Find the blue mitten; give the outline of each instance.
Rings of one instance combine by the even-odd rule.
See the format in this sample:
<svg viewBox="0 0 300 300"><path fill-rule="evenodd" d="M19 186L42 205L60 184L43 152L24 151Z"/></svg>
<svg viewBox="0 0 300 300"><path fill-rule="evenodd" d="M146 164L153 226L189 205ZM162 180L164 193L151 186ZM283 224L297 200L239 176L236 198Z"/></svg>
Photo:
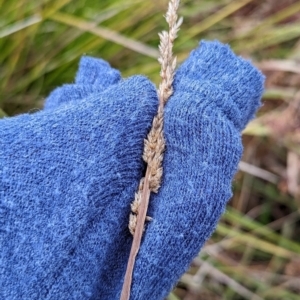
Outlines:
<svg viewBox="0 0 300 300"><path fill-rule="evenodd" d="M86 58L89 62L85 67L81 66L74 85L60 88L47 99L45 111L0 121L0 245L0 299L119 299L132 239L127 229L130 204L137 188L144 166L141 160L143 142L157 108L156 92L152 85L143 77L135 77L119 82L119 73L108 66L102 69L98 60ZM165 133L167 150L165 154L163 184L158 194L151 197L149 215L154 219L147 226L134 272L131 299L163 299L211 234L231 195L231 181L236 169L242 150L240 132L259 106L263 85L263 76L248 62L235 56L228 47L216 42L202 42L200 46L178 70L175 81L175 92L167 104L165 112ZM117 74L101 86L105 72ZM73 104L71 100L83 98Z"/></svg>

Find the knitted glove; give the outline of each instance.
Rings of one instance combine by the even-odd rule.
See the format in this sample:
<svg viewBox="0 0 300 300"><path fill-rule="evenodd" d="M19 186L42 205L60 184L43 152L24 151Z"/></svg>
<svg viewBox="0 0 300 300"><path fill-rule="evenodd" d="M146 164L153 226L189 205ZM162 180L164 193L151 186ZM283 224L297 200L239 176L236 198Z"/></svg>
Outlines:
<svg viewBox="0 0 300 300"><path fill-rule="evenodd" d="M241 132L260 106L260 99L262 95L264 77L248 61L236 56L229 47L217 42L201 42L199 48L193 51L190 56L177 71L174 84L174 94L169 100L165 109L164 131L166 140L166 150L163 163L164 171L162 186L158 194L151 196L148 214L154 220L149 222L137 260L134 273L131 299L163 299L172 290L173 285L188 268L193 258L196 257L204 243L210 236L214 230L220 217L225 210L226 202L232 197L231 183L242 154Z"/></svg>
<svg viewBox="0 0 300 300"><path fill-rule="evenodd" d="M110 299L98 292L105 289L110 276L105 265L112 265L118 271L120 260L120 256L113 246L120 237L125 237L126 241L120 250L122 256L122 266L125 266L130 246L131 236L127 227L131 201L140 180L144 166L142 159L143 141L151 126L152 120L157 110L157 95L154 87L145 77L135 76L112 86L102 93L95 93L81 101L74 103L61 103L57 109L48 109L31 115L27 114L12 118L1 120L0 127L0 299L92 299L96 297ZM83 82L91 79L80 72L78 81ZM66 89L60 89L63 94L67 94ZM100 65L97 60L95 66ZM118 279L122 279L121 273Z"/></svg>
<svg viewBox="0 0 300 300"><path fill-rule="evenodd" d="M0 181L1 244L0 255L0 298L7 299L119 299L131 242L131 238L127 230L129 207L143 170L141 159L143 139L149 127L157 106L155 90L151 84L141 77L135 77L109 87L102 94L89 88L84 94L76 93L78 101L72 106L71 97L60 97L68 94L63 87L56 97L49 98L44 112L3 120L0 124ZM149 215L154 219L147 226L134 272L131 299L163 299L200 249L204 242L211 235L231 193L231 181L241 154L240 131L254 114L259 102L262 91L262 76L247 62L235 56L228 47L217 43L204 42L179 69L175 81L175 93L169 101L165 111L165 133L167 148L165 155L163 184L158 194L151 197ZM86 67L86 74L75 85L85 81L80 91L93 82Z"/></svg>
<svg viewBox="0 0 300 300"><path fill-rule="evenodd" d="M92 58L87 56L83 56L80 61L79 65L79 69L76 76L75 80L75 84L66 84L56 89L49 95L45 101L44 107L46 110L50 109L54 109L61 104L70 102L74 102L80 99L82 99L94 93L100 93L104 91L109 87L118 83L121 78L121 75L119 71L110 67L110 65L105 61L101 59Z"/></svg>

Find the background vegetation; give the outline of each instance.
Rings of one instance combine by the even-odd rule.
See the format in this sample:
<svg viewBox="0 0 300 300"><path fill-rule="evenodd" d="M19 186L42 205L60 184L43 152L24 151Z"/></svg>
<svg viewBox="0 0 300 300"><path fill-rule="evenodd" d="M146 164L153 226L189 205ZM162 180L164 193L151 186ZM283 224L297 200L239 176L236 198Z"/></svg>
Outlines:
<svg viewBox="0 0 300 300"><path fill-rule="evenodd" d="M300 2L296 0L182 0L180 14L184 16L184 22L174 49L181 62L201 39L217 39L230 44L237 53L253 60L267 76L264 104L259 113L259 117L249 125L244 134L245 153L234 183L234 196L215 233L192 264L190 271L183 276L174 291L168 298L173 300L178 299L299 299L300 287L300 246L299 207L300 137L299 124L300 82ZM26 111L34 111L41 108L48 93L61 84L73 81L79 58L83 54L101 57L107 60L115 67L120 69L125 77L137 73L147 74L156 84L159 80L159 65L155 58L157 54L158 37L157 33L166 27L163 17L167 1L157 0L38 0L0 0L0 116L10 116Z"/></svg>

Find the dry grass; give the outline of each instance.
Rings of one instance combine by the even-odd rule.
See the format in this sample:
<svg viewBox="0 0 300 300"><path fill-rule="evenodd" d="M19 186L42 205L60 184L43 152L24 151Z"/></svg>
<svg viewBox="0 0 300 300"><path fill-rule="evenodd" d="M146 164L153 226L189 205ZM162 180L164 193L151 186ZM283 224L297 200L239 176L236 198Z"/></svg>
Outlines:
<svg viewBox="0 0 300 300"><path fill-rule="evenodd" d="M160 40L159 51L160 55L158 59L161 66L160 76L161 80L158 91L159 103L158 112L153 121L152 127L144 144L144 149L143 158L147 165L145 177L141 179L138 190L135 196L135 201L131 204L132 212L130 216L129 229L133 236L133 240L123 286L121 300L127 300L130 296L130 289L135 261L137 255L140 247L151 192L157 192L160 186L162 174L162 168L163 154L165 147L165 142L163 132L163 112L164 106L169 98L173 94L173 89L172 85L175 73L176 63L176 56L174 59L172 49L182 21L181 17L178 21L177 11L179 7L180 0L170 0L166 16L166 20L169 26L169 31L164 31L159 34Z"/></svg>

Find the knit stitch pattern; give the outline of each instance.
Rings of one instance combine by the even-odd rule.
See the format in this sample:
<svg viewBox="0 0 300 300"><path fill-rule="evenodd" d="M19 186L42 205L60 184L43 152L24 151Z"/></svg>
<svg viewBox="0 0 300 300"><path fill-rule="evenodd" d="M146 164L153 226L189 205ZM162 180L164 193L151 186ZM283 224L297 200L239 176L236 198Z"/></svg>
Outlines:
<svg viewBox="0 0 300 300"><path fill-rule="evenodd" d="M95 287L98 282L104 290L109 274L105 268L106 264L116 263L115 268L120 264L117 252L110 251L119 235L127 237L124 253L129 251L131 237L126 225L130 211L130 204L144 167L142 159L143 147L143 140L150 128L158 103L156 91L152 83L144 77L135 76L107 89L103 94L96 93L74 105L63 103L55 110L46 110L32 115L28 114L2 120L0 124L0 242L0 299L91 299L95 294ZM100 281L101 276L106 277L106 281ZM122 257L124 265L127 257Z"/></svg>
<svg viewBox="0 0 300 300"><path fill-rule="evenodd" d="M91 94L96 93L100 93L104 91L109 87L113 85L118 83L121 78L121 74L118 70L114 69L105 61L101 59L93 58L87 56L83 56L80 61L78 71L75 80L75 84L66 84L56 89L49 95L45 101L44 108L47 109L53 109L57 107L63 103L73 102L73 103L77 100L83 99Z"/></svg>
<svg viewBox="0 0 300 300"><path fill-rule="evenodd" d="M174 95L169 99L165 110L164 131L167 145L163 163L164 171L162 186L158 194L151 196L149 214L153 219L148 225L135 267L132 295L132 299L163 299L172 288L174 283L187 270L192 259L196 257L204 243L212 234L220 217L224 211L227 202L232 196L231 183L242 154L241 131L253 116L260 105L263 88L264 78L260 72L252 66L250 62L236 56L229 47L217 42L208 42L202 41L199 46L180 67L175 77L174 88Z"/></svg>
<svg viewBox="0 0 300 300"><path fill-rule="evenodd" d="M145 78L137 76L121 81L119 72L100 60L84 57L82 61L74 83L55 90L46 101L45 110L31 115L27 114L2 120L0 126L0 299L119 299L132 239L127 228L131 202L145 167L141 159L143 148L143 143L157 109L157 96L153 85ZM231 196L231 183L242 153L241 131L257 110L263 90L263 75L247 61L233 54L229 47L217 42L203 42L177 70L174 85L174 94L166 104L164 130L166 141L166 150L163 164L164 170L162 186L158 193L151 196L148 214L154 219L147 224L134 271L131 299L163 299L169 292L212 233Z"/></svg>

